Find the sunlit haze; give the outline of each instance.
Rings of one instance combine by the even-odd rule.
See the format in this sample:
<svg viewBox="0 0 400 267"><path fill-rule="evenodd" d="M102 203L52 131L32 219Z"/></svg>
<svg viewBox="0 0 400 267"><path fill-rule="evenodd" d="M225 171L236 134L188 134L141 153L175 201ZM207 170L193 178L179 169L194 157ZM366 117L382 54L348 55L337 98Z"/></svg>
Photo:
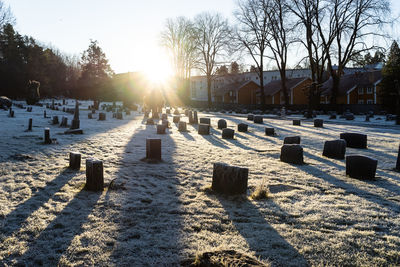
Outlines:
<svg viewBox="0 0 400 267"><path fill-rule="evenodd" d="M165 50L160 47L160 34L167 18L174 18L180 16L191 18L204 11L219 12L231 20L235 5L235 0L208 0L198 1L176 0L163 1L159 0L138 1L118 0L113 1L99 0L73 0L65 1L43 0L5 0L4 2L9 5L16 19L16 29L22 34L31 36L45 44L49 44L69 54L79 55L88 47L90 39L98 40L101 47L106 54L114 71L118 73L132 71L142 71L149 76L155 76L155 70L158 76L151 80L164 79L172 72ZM395 14L399 13L400 2L393 0L393 9ZM394 29L396 36L398 36L398 30Z"/></svg>

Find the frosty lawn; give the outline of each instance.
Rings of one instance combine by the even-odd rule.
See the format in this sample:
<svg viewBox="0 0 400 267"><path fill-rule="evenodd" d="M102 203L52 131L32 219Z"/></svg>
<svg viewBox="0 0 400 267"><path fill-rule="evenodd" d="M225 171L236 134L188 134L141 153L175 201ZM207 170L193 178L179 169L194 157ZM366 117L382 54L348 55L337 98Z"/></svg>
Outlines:
<svg viewBox="0 0 400 267"><path fill-rule="evenodd" d="M263 125L247 121L247 116L238 117L217 113L198 113L199 118L211 118L210 135L199 135L196 125L187 125L187 131L178 132L178 124L172 123L173 115L167 115L172 127L165 134L157 135L156 125L147 125L142 113L133 112L120 120L113 118L111 112L106 112L106 121L87 118L89 101L81 104L80 126L84 135L64 135L65 128L51 124L53 115L68 116L69 123L73 116L60 111L47 110L47 119L43 118L44 108L33 106L32 113L14 106L14 118L10 118L7 111L0 111L0 228L0 261L6 265L22 263L29 265L99 265L104 266L177 265L201 252L226 249L241 252L273 265L395 265L400 263L400 173L394 172L400 137L399 128L383 120L364 121L364 117L356 117L356 121L330 120L325 115L323 128L315 128L312 120L301 121L301 126L293 126L294 115L284 120L263 117ZM368 149L346 148L346 156L358 154L378 159L376 180L358 180L346 176L345 161L322 156L325 141L339 139L340 133L346 132L366 134L368 138ZM224 196L210 192L213 166L216 161L249 169L247 196ZM84 163L79 171L68 169L70 151L81 153L83 163L91 156L103 161L105 188L100 194L83 190L86 177ZM293 165L280 161L281 147L286 136L301 136L305 165ZM162 162L154 165L140 160L146 156L146 142L147 138L159 138L162 143ZM264 182L269 188L268 200L257 201L247 197ZM217 123L220 118L226 120L228 128L235 130L234 139L222 139ZM51 129L51 138L57 138L56 144L44 145L42 139L45 126ZM236 131L239 123L248 124L248 132ZM274 128L275 135L265 136L265 127ZM28 127L29 118L33 118L32 132L24 132ZM181 121L189 122L188 117L181 114Z"/></svg>

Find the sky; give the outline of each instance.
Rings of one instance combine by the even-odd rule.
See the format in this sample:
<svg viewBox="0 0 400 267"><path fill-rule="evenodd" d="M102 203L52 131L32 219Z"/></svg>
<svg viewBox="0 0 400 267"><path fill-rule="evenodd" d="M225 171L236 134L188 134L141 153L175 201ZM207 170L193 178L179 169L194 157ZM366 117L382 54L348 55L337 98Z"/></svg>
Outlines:
<svg viewBox="0 0 400 267"><path fill-rule="evenodd" d="M166 52L160 45L160 34L168 18L174 18L180 16L191 18L204 11L221 13L229 19L233 19L232 14L236 7L236 0L111 0L3 0L4 4L9 5L16 19L15 27L21 35L29 35L43 43L55 47L68 54L80 56L88 47L91 39L98 41L100 46L106 54L111 66L116 73L132 71L142 71L150 73L157 69L163 69L170 70L168 59ZM400 14L400 0L392 0L394 14ZM396 36L400 36L400 30L394 29Z"/></svg>

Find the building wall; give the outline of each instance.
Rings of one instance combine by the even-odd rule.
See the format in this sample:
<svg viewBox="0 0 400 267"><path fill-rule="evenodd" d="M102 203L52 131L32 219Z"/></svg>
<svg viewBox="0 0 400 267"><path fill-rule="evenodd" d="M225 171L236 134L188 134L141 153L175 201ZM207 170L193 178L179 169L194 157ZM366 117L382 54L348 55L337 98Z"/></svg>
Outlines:
<svg viewBox="0 0 400 267"><path fill-rule="evenodd" d="M238 103L241 104L256 104L256 92L259 87L257 84L253 83L249 83L244 86L238 91Z"/></svg>
<svg viewBox="0 0 400 267"><path fill-rule="evenodd" d="M293 100L292 104L299 105L304 105L308 104L308 96L307 98L308 92L309 89L308 89L312 82L310 82L312 81L308 79L302 82L297 85L292 89L293 91Z"/></svg>

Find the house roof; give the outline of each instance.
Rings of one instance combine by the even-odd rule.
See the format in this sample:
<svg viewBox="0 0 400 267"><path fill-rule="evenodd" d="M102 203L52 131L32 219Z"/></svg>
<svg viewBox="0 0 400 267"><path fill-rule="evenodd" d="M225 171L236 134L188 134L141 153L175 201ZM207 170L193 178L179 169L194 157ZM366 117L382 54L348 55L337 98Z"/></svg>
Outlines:
<svg viewBox="0 0 400 267"><path fill-rule="evenodd" d="M358 87L367 87L372 86L378 82L382 79L382 74L380 70L376 71L373 71L356 73L352 74L343 75L340 79L338 94L340 96L346 95L351 89ZM332 89L333 83L332 77L322 84L321 91L322 91L321 95L324 96L330 95Z"/></svg>
<svg viewBox="0 0 400 267"><path fill-rule="evenodd" d="M230 91L237 91L241 89L243 87L250 83L252 83L256 86L258 86L256 83L250 80L251 81L239 81L233 82L224 86L225 87L220 88L215 91L215 95L217 96L221 96Z"/></svg>
<svg viewBox="0 0 400 267"><path fill-rule="evenodd" d="M268 83L264 86L264 92L265 96L271 96L277 93L281 90L281 80L275 80ZM286 85L289 90L292 90L295 86L304 81L309 79L310 78L301 77L300 78L296 78L286 79ZM260 90L259 89L257 93L258 95L260 94Z"/></svg>

